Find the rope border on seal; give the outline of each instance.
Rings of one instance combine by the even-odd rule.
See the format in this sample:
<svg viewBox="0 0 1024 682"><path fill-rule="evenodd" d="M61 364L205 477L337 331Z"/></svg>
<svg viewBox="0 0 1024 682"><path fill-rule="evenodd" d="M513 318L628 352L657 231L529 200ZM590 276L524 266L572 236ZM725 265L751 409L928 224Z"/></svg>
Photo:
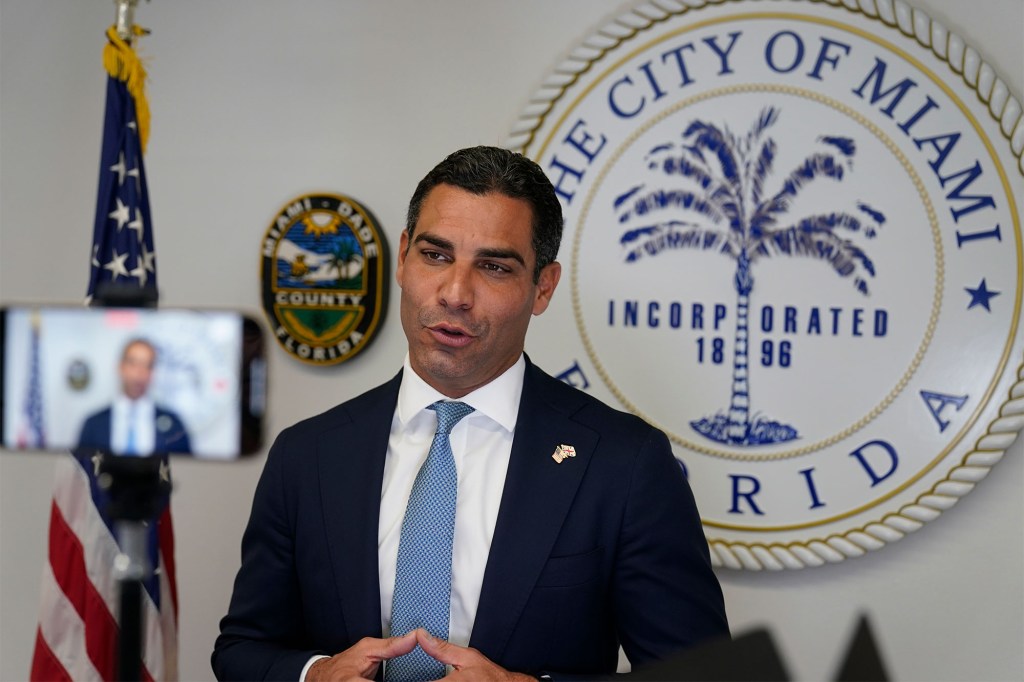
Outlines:
<svg viewBox="0 0 1024 682"><path fill-rule="evenodd" d="M862 528L805 543L771 544L731 543L709 537L708 541L713 566L757 571L807 568L855 558L897 541L947 511L976 486L1003 457L1024 426L1024 358L1017 371L1017 379L997 417L962 460L944 478L910 504ZM878 20L912 38L948 64L975 92L998 124L1018 162L1018 169L1024 176L1024 112L1020 101L986 61L959 36L920 10L898 0L806 0L840 7ZM644 30L690 10L742 0L643 0L603 25L577 44L544 80L514 124L506 148L524 152L561 96L604 55Z"/></svg>

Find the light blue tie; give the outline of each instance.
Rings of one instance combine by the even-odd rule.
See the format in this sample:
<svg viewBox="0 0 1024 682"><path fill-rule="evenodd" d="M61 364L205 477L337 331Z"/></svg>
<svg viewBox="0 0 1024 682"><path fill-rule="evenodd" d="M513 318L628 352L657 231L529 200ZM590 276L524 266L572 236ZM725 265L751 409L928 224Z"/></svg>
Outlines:
<svg viewBox="0 0 1024 682"><path fill-rule="evenodd" d="M453 427L474 409L464 403L438 401L428 408L436 411L438 424L427 458L417 475L410 496L400 535L392 609L391 636L400 636L422 626L436 638L447 640L449 632L452 556L457 490L457 473L451 448L449 435ZM445 675L445 666L417 647L410 653L388 661L385 667L385 679L389 682L414 682L439 679Z"/></svg>
<svg viewBox="0 0 1024 682"><path fill-rule="evenodd" d="M125 455L135 455L137 447L136 444L136 426L135 403L131 402L129 407L128 418L128 431L126 440Z"/></svg>

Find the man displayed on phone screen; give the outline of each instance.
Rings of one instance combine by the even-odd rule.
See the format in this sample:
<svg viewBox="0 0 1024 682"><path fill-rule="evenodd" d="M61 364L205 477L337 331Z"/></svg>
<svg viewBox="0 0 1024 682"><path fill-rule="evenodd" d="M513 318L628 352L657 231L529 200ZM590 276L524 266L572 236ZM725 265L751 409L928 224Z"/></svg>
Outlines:
<svg viewBox="0 0 1024 682"><path fill-rule="evenodd" d="M79 445L127 456L144 456L156 453L191 453L191 447L187 431L181 419L170 409L156 404L148 395L158 352L153 344L142 338L134 338L124 346L118 368L120 390L111 405L89 416L84 422L79 440Z"/></svg>

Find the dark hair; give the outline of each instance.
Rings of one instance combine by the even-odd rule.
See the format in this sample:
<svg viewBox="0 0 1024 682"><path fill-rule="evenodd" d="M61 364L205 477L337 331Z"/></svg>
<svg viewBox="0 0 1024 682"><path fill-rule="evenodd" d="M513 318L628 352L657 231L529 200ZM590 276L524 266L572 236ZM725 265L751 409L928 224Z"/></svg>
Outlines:
<svg viewBox="0 0 1024 682"><path fill-rule="evenodd" d="M536 258L533 278L536 283L543 268L555 260L559 248L563 226L561 206L550 181L537 164L521 154L497 147L478 146L453 152L430 171L419 183L410 201L407 216L406 230L411 240L425 198L434 187L443 184L451 185L478 195L496 192L511 198L524 200L530 205L533 217L532 232L532 244Z"/></svg>
<svg viewBox="0 0 1024 682"><path fill-rule="evenodd" d="M126 359L129 349L134 346L141 345L148 347L155 359L157 355L157 350L154 344L144 337L132 337L122 346L121 359L122 363Z"/></svg>

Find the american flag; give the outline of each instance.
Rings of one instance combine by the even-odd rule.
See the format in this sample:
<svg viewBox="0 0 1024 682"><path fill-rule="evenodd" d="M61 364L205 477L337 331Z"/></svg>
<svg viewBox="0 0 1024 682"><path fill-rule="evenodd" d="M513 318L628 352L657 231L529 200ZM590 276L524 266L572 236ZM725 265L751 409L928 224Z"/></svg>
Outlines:
<svg viewBox="0 0 1024 682"><path fill-rule="evenodd" d="M78 450L58 463L51 510L47 564L43 570L39 622L30 676L32 680L113 680L118 678L119 586L113 571L118 549L114 525L106 513L107 496L97 485L101 455L90 450ZM88 297L104 282L156 289L156 274L152 232L142 154L148 129L148 113L142 86L146 74L129 44L120 39L112 26L103 58L109 75ZM174 537L168 496L154 520L147 524L149 564L154 570L143 586L141 628L141 680L177 680L177 595L174 558ZM161 475L170 481L166 459L161 466Z"/></svg>
<svg viewBox="0 0 1024 682"><path fill-rule="evenodd" d="M148 132L148 107L137 103L126 82L115 74L108 77L103 141L87 300L91 299L98 285L107 282L122 286L129 285L156 290L156 268L152 227L143 158L143 152ZM128 45L121 41L127 54L117 50L114 67L131 64L141 70L142 66ZM143 73L131 76L137 79L137 94L141 95Z"/></svg>
<svg viewBox="0 0 1024 682"><path fill-rule="evenodd" d="M18 447L23 449L32 448L44 448L46 443L43 412L43 401L40 370L40 321L37 316L33 316L32 323L29 365L29 373L23 410L21 427L18 434L17 443Z"/></svg>

